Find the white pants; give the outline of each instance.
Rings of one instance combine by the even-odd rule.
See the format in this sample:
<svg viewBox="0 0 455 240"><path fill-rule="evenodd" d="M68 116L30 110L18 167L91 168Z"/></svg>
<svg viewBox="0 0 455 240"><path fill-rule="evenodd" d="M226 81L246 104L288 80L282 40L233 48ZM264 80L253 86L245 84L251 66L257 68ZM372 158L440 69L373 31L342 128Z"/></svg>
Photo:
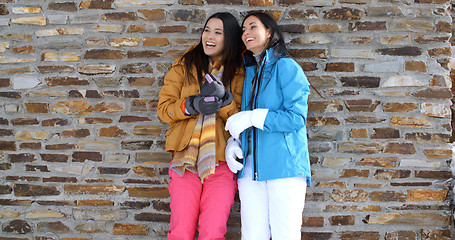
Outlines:
<svg viewBox="0 0 455 240"><path fill-rule="evenodd" d="M302 214L304 206L306 190L306 177L299 177L269 180L267 181L252 181L251 157L249 155L246 162L243 176L238 181L239 196L241 205L241 222L242 240L269 240L271 235L273 240L301 240L301 235Z"/></svg>

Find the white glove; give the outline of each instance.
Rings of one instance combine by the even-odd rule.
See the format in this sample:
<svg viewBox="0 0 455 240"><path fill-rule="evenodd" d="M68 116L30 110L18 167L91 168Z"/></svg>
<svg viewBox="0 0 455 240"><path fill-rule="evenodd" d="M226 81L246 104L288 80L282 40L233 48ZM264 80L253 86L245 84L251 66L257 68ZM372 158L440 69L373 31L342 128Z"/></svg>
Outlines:
<svg viewBox="0 0 455 240"><path fill-rule="evenodd" d="M268 109L253 109L255 110L243 111L239 112L235 114L228 118L225 126L225 130L230 132L231 136L232 136L236 139L238 139L241 132L250 127L253 126L262 130L263 130L265 119L268 113Z"/></svg>
<svg viewBox="0 0 455 240"><path fill-rule="evenodd" d="M227 142L227 145L225 149L225 156L227 164L230 170L234 173L236 173L243 168L243 164L242 164L236 160L236 158L243 159L243 153L241 147L240 141L235 139L232 137L230 137Z"/></svg>

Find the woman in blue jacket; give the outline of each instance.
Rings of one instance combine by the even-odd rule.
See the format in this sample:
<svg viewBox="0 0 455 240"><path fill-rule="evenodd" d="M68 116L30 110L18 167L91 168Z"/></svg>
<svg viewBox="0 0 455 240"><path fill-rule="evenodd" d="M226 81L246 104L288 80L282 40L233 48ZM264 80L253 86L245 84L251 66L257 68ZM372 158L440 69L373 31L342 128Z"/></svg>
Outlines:
<svg viewBox="0 0 455 240"><path fill-rule="evenodd" d="M227 164L234 173L238 172L238 185L241 204L242 239L269 240L270 236L274 239L301 239L302 213L304 206L306 187L310 185L311 178L306 128L306 118L308 109L309 83L300 66L289 55L284 43L282 34L277 24L269 15L259 12L252 12L245 17L242 24L243 30L242 39L248 49L244 57L246 72L242 96L241 112L233 115L227 120L225 129L232 135L225 150Z"/></svg>

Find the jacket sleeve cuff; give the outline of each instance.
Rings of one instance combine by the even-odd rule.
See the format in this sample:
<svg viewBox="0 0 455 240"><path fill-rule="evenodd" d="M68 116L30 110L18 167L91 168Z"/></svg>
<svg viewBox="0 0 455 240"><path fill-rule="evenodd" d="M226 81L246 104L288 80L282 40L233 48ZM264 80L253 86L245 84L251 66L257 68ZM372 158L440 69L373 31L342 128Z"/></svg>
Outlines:
<svg viewBox="0 0 455 240"><path fill-rule="evenodd" d="M264 123L269 110L270 109L254 109L252 114L251 121L253 126L262 130L264 129Z"/></svg>
<svg viewBox="0 0 455 240"><path fill-rule="evenodd" d="M174 106L172 111L169 113L173 119L185 119L192 116L190 116L185 114L185 102L186 98L178 100L177 101Z"/></svg>
<svg viewBox="0 0 455 240"><path fill-rule="evenodd" d="M192 115L188 112L187 111L185 106L186 100L186 98L185 98L180 105L180 109L181 109L185 116L189 116Z"/></svg>

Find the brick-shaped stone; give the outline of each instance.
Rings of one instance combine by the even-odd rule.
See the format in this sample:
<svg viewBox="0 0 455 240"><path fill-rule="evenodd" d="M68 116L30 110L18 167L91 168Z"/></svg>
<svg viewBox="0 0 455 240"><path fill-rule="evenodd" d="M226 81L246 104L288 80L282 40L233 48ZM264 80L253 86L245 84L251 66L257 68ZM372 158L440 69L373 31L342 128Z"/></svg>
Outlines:
<svg viewBox="0 0 455 240"><path fill-rule="evenodd" d="M404 143L392 142L388 142L385 147L384 149L384 153L388 153L406 155L411 155L415 153L415 148L413 143Z"/></svg>
<svg viewBox="0 0 455 240"><path fill-rule="evenodd" d="M447 198L448 190L440 189L442 190L424 189L409 189L407 192L407 196L406 201L409 202L430 201L443 201Z"/></svg>
<svg viewBox="0 0 455 240"><path fill-rule="evenodd" d="M22 234L27 234L33 231L32 227L30 225L27 221L18 219L7 222L5 222L2 227L2 231L5 232L9 233Z"/></svg>
<svg viewBox="0 0 455 240"><path fill-rule="evenodd" d="M103 128L99 129L99 136L104 137L119 137L127 134L127 132L120 128L116 126L111 126L113 127Z"/></svg>
<svg viewBox="0 0 455 240"><path fill-rule="evenodd" d="M452 94L449 89L443 88L428 88L426 89L417 91L413 93L413 95L419 98L430 99L450 99L452 98Z"/></svg>
<svg viewBox="0 0 455 240"><path fill-rule="evenodd" d="M390 191L374 191L370 193L370 198L372 201L383 202L405 202L406 200L406 194L400 192Z"/></svg>
<svg viewBox="0 0 455 240"><path fill-rule="evenodd" d="M340 239L347 240L378 240L380 239L380 235L379 232L375 232L359 231L344 231L339 234Z"/></svg>
<svg viewBox="0 0 455 240"><path fill-rule="evenodd" d="M261 7L268 6L273 6L275 2L274 0L248 0L248 6L252 6L250 7L257 6L263 6Z"/></svg>
<svg viewBox="0 0 455 240"><path fill-rule="evenodd" d="M24 103L24 106L27 112L32 113L49 113L49 104L47 103Z"/></svg>
<svg viewBox="0 0 455 240"><path fill-rule="evenodd" d="M153 69L150 65L149 63L131 63L133 64L129 64L121 66L120 70L120 73L153 73Z"/></svg>
<svg viewBox="0 0 455 240"><path fill-rule="evenodd" d="M419 61L406 61L405 64L405 70L408 71L425 72L427 71L425 62Z"/></svg>
<svg viewBox="0 0 455 240"><path fill-rule="evenodd" d="M439 226L446 225L450 220L450 216L445 215L437 213L432 213L424 212L420 213L406 212L401 213L397 212L391 212L389 213L385 213L371 214L368 220L368 224L376 224L399 225L413 225L417 226L421 225L426 226Z"/></svg>
<svg viewBox="0 0 455 240"><path fill-rule="evenodd" d="M166 223L170 221L170 215L166 214L158 213L152 213L145 212L134 215L134 219L137 221L141 221L158 222L162 222Z"/></svg>
<svg viewBox="0 0 455 240"><path fill-rule="evenodd" d="M340 80L341 81L343 86L347 87L351 87L370 88L375 88L379 87L380 82L380 78L378 77L360 76L356 76L358 77L341 77Z"/></svg>
<svg viewBox="0 0 455 240"><path fill-rule="evenodd" d="M112 3L113 5L114 1L115 0L85 0L80 3L79 8L88 9L95 9L106 10L113 9Z"/></svg>
<svg viewBox="0 0 455 240"><path fill-rule="evenodd" d="M48 4L48 9L51 10L69 12L75 12L79 9L78 8L75 2L53 2Z"/></svg>
<svg viewBox="0 0 455 240"><path fill-rule="evenodd" d="M87 64L89 65L85 65L78 68L78 72L82 74L89 75L106 74L110 74L115 72L116 68L114 65L98 64Z"/></svg>
<svg viewBox="0 0 455 240"><path fill-rule="evenodd" d="M405 134L405 139L410 141L417 142L426 143L437 144L441 144L448 143L449 141L450 135L448 134L431 133L423 132L415 132L413 133L409 133Z"/></svg>
<svg viewBox="0 0 455 240"><path fill-rule="evenodd" d="M448 56L452 56L452 51L451 47L446 47L442 48L436 48L430 49L428 50L428 54L431 56L439 56L443 55Z"/></svg>
<svg viewBox="0 0 455 240"><path fill-rule="evenodd" d="M377 52L381 53L382 55L399 56L418 56L422 54L422 52L420 48L412 46L407 46L409 47L391 48L378 49Z"/></svg>
<svg viewBox="0 0 455 240"><path fill-rule="evenodd" d="M166 11L163 9L140 9L137 11L137 15L138 17L147 21L161 22L165 22L166 20Z"/></svg>
<svg viewBox="0 0 455 240"><path fill-rule="evenodd" d="M331 63L327 63L325 70L325 71L332 72L354 72L355 68L355 64L352 62L333 62Z"/></svg>
<svg viewBox="0 0 455 240"><path fill-rule="evenodd" d="M390 24L390 28L389 30L393 32L406 32L425 33L433 29L434 25L432 21L425 20L405 19L399 18L395 18Z"/></svg>
<svg viewBox="0 0 455 240"><path fill-rule="evenodd" d="M337 202L366 202L369 196L368 192L365 191L361 189L348 189L342 190L338 189L334 189L331 195L334 201Z"/></svg>
<svg viewBox="0 0 455 240"><path fill-rule="evenodd" d="M85 152L77 151L72 154L72 161L75 162L83 162L87 160L97 162L101 162L102 160L102 154L99 152Z"/></svg>
<svg viewBox="0 0 455 240"><path fill-rule="evenodd" d="M420 171L416 171L415 173L415 177L417 178L434 179L438 179L442 180L451 178L451 172L449 171L433 171L424 170Z"/></svg>
<svg viewBox="0 0 455 240"><path fill-rule="evenodd" d="M159 33L185 33L187 31L187 27L182 25L175 25L171 26L160 26L158 30Z"/></svg>
<svg viewBox="0 0 455 240"><path fill-rule="evenodd" d="M422 240L428 240L435 239L448 240L452 238L452 235L450 230L448 229L438 230L440 229L420 229L419 231Z"/></svg>
<svg viewBox="0 0 455 240"><path fill-rule="evenodd" d="M64 189L66 193L71 195L92 194L120 194L125 191L126 187L125 186L113 185L79 185L81 184L71 185L68 184L64 186Z"/></svg>
<svg viewBox="0 0 455 240"><path fill-rule="evenodd" d="M358 21L360 22L350 23L349 22L348 29L350 31L383 31L387 30L387 26L385 21L379 21L375 22L369 21L361 21L363 22Z"/></svg>
<svg viewBox="0 0 455 240"><path fill-rule="evenodd" d="M453 154L451 149L425 149L423 150L426 156L431 159L435 159L448 158L452 157L452 153Z"/></svg>
<svg viewBox="0 0 455 240"><path fill-rule="evenodd" d="M416 103L404 103L392 102L388 102L383 104L383 111L388 112L403 112L401 113L411 112L417 109L419 105Z"/></svg>
<svg viewBox="0 0 455 240"><path fill-rule="evenodd" d="M49 87L66 86L84 86L89 85L89 82L86 80L80 80L79 78L75 77L46 77L45 80L47 84Z"/></svg>
<svg viewBox="0 0 455 240"><path fill-rule="evenodd" d="M108 209L110 210L92 208L90 209L86 208L88 209L73 209L73 213L74 219L79 220L95 220L96 222L103 221L117 221L123 219L124 219L129 215L126 211L114 208Z"/></svg>
<svg viewBox="0 0 455 240"><path fill-rule="evenodd" d="M109 20L118 21L133 21L137 19L136 13L132 12L113 12L111 13L106 13L101 15L101 19L109 21Z"/></svg>
<svg viewBox="0 0 455 240"><path fill-rule="evenodd" d="M368 99L361 99L357 100L345 100L345 103L348 110L352 112L371 112L375 111L376 107L378 106L380 102L376 100Z"/></svg>
<svg viewBox="0 0 455 240"><path fill-rule="evenodd" d="M355 216L353 215L336 215L338 216L333 216L329 217L329 221L330 225L335 226L339 226L354 225L355 223Z"/></svg>
<svg viewBox="0 0 455 240"><path fill-rule="evenodd" d="M295 19L316 19L318 18L318 14L312 9L296 9L292 8L289 12L288 14L290 18Z"/></svg>
<svg viewBox="0 0 455 240"><path fill-rule="evenodd" d="M378 169L374 174L375 179L384 180L397 179L408 178L410 177L411 171L409 170L394 170Z"/></svg>
<svg viewBox="0 0 455 240"><path fill-rule="evenodd" d="M165 56L165 55L163 52L150 50L145 50L147 51L128 51L127 56L129 58L161 58Z"/></svg>
<svg viewBox="0 0 455 240"><path fill-rule="evenodd" d="M115 223L113 229L113 234L116 235L147 235L148 233L147 229L146 227L142 225L130 224L125 224Z"/></svg>
<svg viewBox="0 0 455 240"><path fill-rule="evenodd" d="M433 124L431 122L424 118L420 117L416 118L412 117L394 117L396 116L392 117L390 124L392 126L410 127L419 128L432 128L433 126Z"/></svg>
<svg viewBox="0 0 455 240"><path fill-rule="evenodd" d="M69 156L64 154L53 154L41 153L40 155L42 160L46 162L68 162Z"/></svg>
<svg viewBox="0 0 455 240"><path fill-rule="evenodd" d="M152 198L165 198L169 197L169 193L167 188L159 187L132 187L128 188L129 197L133 197Z"/></svg>
<svg viewBox="0 0 455 240"><path fill-rule="evenodd" d="M34 162L36 161L36 157L35 154L31 153L18 153L16 154L8 154L9 161L12 163L21 163L30 162Z"/></svg>
<svg viewBox="0 0 455 240"><path fill-rule="evenodd" d="M176 21L180 21L199 22L203 22L206 14L204 10L200 10L194 9L196 10L179 10L171 11L171 14L174 20L175 19Z"/></svg>
<svg viewBox="0 0 455 240"><path fill-rule="evenodd" d="M33 185L27 184L15 184L14 187L14 195L19 197L32 196L51 196L60 195L60 191L58 191L56 187L50 186Z"/></svg>
<svg viewBox="0 0 455 240"><path fill-rule="evenodd" d="M309 26L309 31L312 32L330 33L335 32L342 32L343 30L343 29L342 25L334 23L330 23L326 24L314 24Z"/></svg>
<svg viewBox="0 0 455 240"><path fill-rule="evenodd" d="M92 49L94 50L89 50L85 52L84 57L84 59L92 59L96 60L107 59L115 60L116 59L122 59L126 58L126 56L125 52L121 50L101 49Z"/></svg>
<svg viewBox="0 0 455 240"><path fill-rule="evenodd" d="M391 128L373 128L373 132L374 131L371 137L373 139L387 139L400 138L400 134L399 130Z"/></svg>
<svg viewBox="0 0 455 240"><path fill-rule="evenodd" d="M358 9L349 8L345 7L341 7L343 8L338 8L332 9L325 11L323 18L335 20L358 20L363 16L364 12Z"/></svg>

